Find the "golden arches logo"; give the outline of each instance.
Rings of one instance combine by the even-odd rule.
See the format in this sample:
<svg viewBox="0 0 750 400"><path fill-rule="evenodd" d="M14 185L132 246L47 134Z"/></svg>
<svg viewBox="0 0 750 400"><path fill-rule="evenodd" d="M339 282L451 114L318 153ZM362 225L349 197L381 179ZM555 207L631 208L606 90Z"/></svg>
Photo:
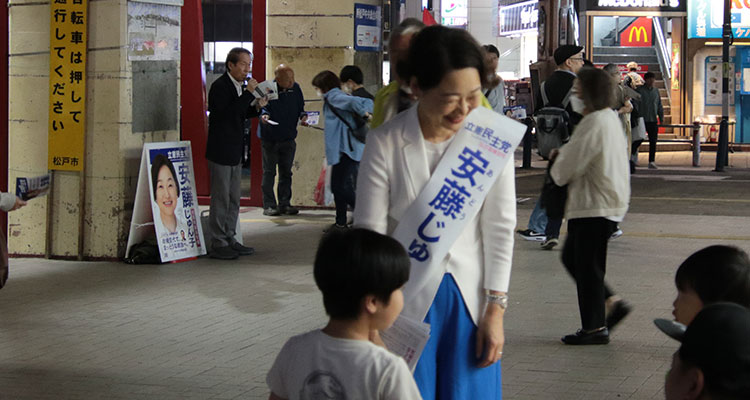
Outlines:
<svg viewBox="0 0 750 400"><path fill-rule="evenodd" d="M648 42L648 35L645 27L641 26L636 26L631 28L629 35L629 41L632 42L633 40L633 35L635 32L636 38L636 42L637 42L641 41L640 36L641 38L641 33L642 34L644 38L643 42L646 43Z"/></svg>

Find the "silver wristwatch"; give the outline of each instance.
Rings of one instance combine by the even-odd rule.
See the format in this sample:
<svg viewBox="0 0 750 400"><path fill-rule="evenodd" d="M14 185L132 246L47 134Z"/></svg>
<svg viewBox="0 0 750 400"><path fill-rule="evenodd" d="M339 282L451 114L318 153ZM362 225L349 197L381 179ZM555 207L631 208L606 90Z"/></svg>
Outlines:
<svg viewBox="0 0 750 400"><path fill-rule="evenodd" d="M485 297L488 304L495 304L499 305L502 309L507 309L508 303L508 296L504 294L503 295L491 294L490 292L486 292Z"/></svg>

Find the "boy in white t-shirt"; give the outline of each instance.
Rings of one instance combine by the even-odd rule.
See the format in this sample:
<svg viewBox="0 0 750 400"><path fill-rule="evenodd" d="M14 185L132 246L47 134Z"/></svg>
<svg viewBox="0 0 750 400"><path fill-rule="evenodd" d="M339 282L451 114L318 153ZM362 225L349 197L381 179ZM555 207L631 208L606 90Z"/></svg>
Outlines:
<svg viewBox="0 0 750 400"><path fill-rule="evenodd" d="M341 230L333 230L320 241L314 265L314 279L323 296L323 303L330 320L324 328L293 337L285 344L268 373L266 381L271 391L269 400L300 399L422 399L406 363L402 358L370 342L371 333L391 326L403 308L403 295L401 288L409 278L410 261L406 252L396 239L364 229Z"/></svg>

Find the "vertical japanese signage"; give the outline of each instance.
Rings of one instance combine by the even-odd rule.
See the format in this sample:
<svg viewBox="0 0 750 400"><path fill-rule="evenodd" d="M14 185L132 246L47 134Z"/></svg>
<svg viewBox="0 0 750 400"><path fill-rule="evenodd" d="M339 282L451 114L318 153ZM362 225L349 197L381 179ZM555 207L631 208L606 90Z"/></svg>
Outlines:
<svg viewBox="0 0 750 400"><path fill-rule="evenodd" d="M724 0L691 0L688 6L688 38L722 38ZM734 0L730 3L731 9L730 17L732 33L734 38L750 38L750 1L744 0L742 1Z"/></svg>
<svg viewBox="0 0 750 400"><path fill-rule="evenodd" d="M371 5L354 3L354 19L355 27L354 31L355 37L355 50L360 51L371 51L376 52L381 50L381 14L380 7Z"/></svg>
<svg viewBox="0 0 750 400"><path fill-rule="evenodd" d="M538 32L538 0L532 0L526 2L514 4L509 6L499 6L497 19L498 31L498 36L508 36L521 34L527 32Z"/></svg>
<svg viewBox="0 0 750 400"><path fill-rule="evenodd" d="M49 113L48 168L55 170L83 171L85 119L87 20L87 0L52 0L50 22L50 48Z"/></svg>

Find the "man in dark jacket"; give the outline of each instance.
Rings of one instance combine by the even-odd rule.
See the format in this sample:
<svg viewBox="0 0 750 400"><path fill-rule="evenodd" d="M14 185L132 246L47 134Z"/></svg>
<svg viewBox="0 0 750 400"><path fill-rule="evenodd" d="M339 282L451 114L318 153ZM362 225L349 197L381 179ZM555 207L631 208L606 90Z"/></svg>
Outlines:
<svg viewBox="0 0 750 400"><path fill-rule="evenodd" d="M342 90L353 96L367 98L374 101L374 96L365 89L363 85L364 79L363 73L360 68L355 65L348 65L343 67L340 73L339 77L342 83Z"/></svg>
<svg viewBox="0 0 750 400"><path fill-rule="evenodd" d="M252 59L249 51L242 48L233 48L227 56L226 63L227 72L212 83L209 93L208 107L209 113L209 132L207 142L206 157L208 161L211 183L210 215L209 220L212 249L210 257L221 259L235 259L240 255L250 255L254 253L254 248L244 246L235 240L240 201L241 164L244 147L243 142L244 122L247 118L259 116L259 109L251 104L255 97L251 92L258 86L257 81L250 79L245 83L251 68Z"/></svg>
<svg viewBox="0 0 750 400"><path fill-rule="evenodd" d="M577 73L584 64L583 47L572 45L564 45L557 48L554 53L554 58L557 68L545 81L544 86L545 94L548 102L544 103L541 91L537 91L534 98L535 112L546 106L563 106L563 101L567 97L573 86ZM548 218L544 209L538 199L535 207L529 219L528 229L517 231L526 240L542 241L541 247L546 250L550 250L559 244L559 234L563 218ZM570 125L570 132L579 123L583 116L574 110L571 101L565 107L569 117Z"/></svg>
<svg viewBox="0 0 750 400"><path fill-rule="evenodd" d="M297 125L301 122L305 123L307 115L304 109L304 99L302 91L294 79L294 71L288 66L281 64L275 70L275 81L278 86L278 99L272 100L262 109L261 122L258 128L258 134L262 144L263 170L262 185L264 215L274 216L283 214L288 215L298 214L299 210L290 204L292 193L292 167L296 150ZM273 191L277 166L279 174L279 180L277 188L278 198L278 204Z"/></svg>

